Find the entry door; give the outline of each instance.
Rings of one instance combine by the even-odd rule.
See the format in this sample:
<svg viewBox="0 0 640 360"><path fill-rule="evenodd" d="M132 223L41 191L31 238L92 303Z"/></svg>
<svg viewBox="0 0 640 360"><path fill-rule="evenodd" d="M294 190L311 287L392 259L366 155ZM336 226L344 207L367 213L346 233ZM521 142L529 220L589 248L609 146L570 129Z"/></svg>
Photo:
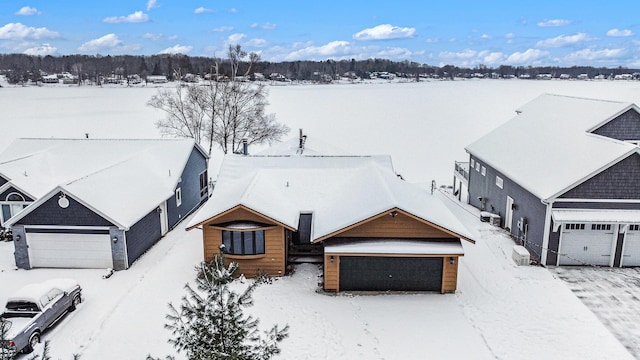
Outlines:
<svg viewBox="0 0 640 360"><path fill-rule="evenodd" d="M512 229L513 213L513 209L514 199L509 196L507 196L506 206L505 215L505 220L504 227L510 230Z"/></svg>
<svg viewBox="0 0 640 360"><path fill-rule="evenodd" d="M161 231L161 235L164 236L168 231L168 219L166 201L160 205L160 215Z"/></svg>

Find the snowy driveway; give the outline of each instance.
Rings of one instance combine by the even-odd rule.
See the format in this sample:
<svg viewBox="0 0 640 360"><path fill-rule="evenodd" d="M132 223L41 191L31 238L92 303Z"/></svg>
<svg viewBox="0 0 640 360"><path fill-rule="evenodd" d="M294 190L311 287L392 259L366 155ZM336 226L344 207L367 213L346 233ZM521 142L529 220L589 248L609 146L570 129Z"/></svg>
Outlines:
<svg viewBox="0 0 640 360"><path fill-rule="evenodd" d="M573 292L600 320L636 358L640 358L640 268L628 268L620 269L588 267L570 267L558 268L549 269L566 283Z"/></svg>

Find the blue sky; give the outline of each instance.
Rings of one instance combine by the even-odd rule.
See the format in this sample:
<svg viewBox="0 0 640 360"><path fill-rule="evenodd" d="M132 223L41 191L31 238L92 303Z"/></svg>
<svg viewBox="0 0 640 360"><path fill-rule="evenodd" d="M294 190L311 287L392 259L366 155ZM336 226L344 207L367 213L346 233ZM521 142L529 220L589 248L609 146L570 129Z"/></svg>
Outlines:
<svg viewBox="0 0 640 360"><path fill-rule="evenodd" d="M640 68L640 5L635 1L509 1L408 1L402 0L332 1L186 0L114 0L99 2L71 0L0 1L0 53L23 53L37 55L99 54L103 55L134 54L183 53L196 56L224 56L228 44L240 44L246 50L259 53L263 60L272 61L385 58L400 61L407 60L434 65L450 64L471 67L480 65L545 65L564 66L583 65Z"/></svg>

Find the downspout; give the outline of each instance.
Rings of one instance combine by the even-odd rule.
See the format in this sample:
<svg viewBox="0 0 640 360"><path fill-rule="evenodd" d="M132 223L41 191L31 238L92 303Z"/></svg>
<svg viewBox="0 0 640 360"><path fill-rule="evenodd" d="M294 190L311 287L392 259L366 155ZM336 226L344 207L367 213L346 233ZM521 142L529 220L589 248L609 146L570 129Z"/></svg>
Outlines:
<svg viewBox="0 0 640 360"><path fill-rule="evenodd" d="M549 243L550 230L552 209L553 205L553 201L547 201L541 199L541 202L546 205L546 212L545 217L543 239L541 253L541 265L546 266L547 260L547 255Z"/></svg>

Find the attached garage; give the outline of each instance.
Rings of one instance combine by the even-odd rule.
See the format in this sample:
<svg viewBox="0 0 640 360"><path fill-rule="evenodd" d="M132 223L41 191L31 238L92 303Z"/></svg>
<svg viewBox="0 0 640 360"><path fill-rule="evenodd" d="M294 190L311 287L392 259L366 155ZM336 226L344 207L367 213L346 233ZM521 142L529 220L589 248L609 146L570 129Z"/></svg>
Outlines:
<svg viewBox="0 0 640 360"><path fill-rule="evenodd" d="M380 240L360 241L325 246L325 289L337 291L433 291L442 293L455 291L457 286L457 276L458 258L464 254L460 240L417 240L395 239L378 239Z"/></svg>
<svg viewBox="0 0 640 360"><path fill-rule="evenodd" d="M613 258L612 255L615 250L615 226L611 224L581 223L568 223L564 225L560 238L559 257L559 265L587 265L610 266Z"/></svg>
<svg viewBox="0 0 640 360"><path fill-rule="evenodd" d="M113 268L113 261L109 229L100 230L96 229L40 229L26 228L26 242L28 247L29 259L32 268Z"/></svg>

